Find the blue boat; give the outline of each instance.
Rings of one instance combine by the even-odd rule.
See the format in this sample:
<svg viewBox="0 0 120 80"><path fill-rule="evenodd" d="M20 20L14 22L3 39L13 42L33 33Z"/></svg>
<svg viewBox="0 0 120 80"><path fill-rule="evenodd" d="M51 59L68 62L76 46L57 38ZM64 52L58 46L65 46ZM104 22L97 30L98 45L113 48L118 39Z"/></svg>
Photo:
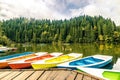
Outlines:
<svg viewBox="0 0 120 80"><path fill-rule="evenodd" d="M105 66L111 62L112 62L112 56L102 55L92 55L94 56L90 56L80 59L79 59L69 62L64 63L57 65L57 67L64 68L69 68L76 69L76 67L81 66L81 67L85 67L98 68Z"/></svg>
<svg viewBox="0 0 120 80"><path fill-rule="evenodd" d="M2 57L0 57L0 60L9 59L17 57L23 56L34 53L32 52L22 52L24 53L19 53L15 54Z"/></svg>

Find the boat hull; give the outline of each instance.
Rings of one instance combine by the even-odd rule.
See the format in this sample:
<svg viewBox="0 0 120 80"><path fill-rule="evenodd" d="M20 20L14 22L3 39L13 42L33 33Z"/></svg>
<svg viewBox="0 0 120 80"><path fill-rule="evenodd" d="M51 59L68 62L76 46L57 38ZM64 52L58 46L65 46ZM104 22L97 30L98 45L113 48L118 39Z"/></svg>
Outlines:
<svg viewBox="0 0 120 80"><path fill-rule="evenodd" d="M31 64L29 63L17 63L15 64L9 64L9 67L13 69L18 69L27 68L31 67Z"/></svg>
<svg viewBox="0 0 120 80"><path fill-rule="evenodd" d="M105 71L102 73L103 77L108 78L110 80L120 80L120 72L115 72L109 71Z"/></svg>
<svg viewBox="0 0 120 80"><path fill-rule="evenodd" d="M0 68L4 68L8 67L8 62L0 62Z"/></svg>
<svg viewBox="0 0 120 80"><path fill-rule="evenodd" d="M31 64L34 69L45 69L53 67L56 67L58 65L56 64Z"/></svg>

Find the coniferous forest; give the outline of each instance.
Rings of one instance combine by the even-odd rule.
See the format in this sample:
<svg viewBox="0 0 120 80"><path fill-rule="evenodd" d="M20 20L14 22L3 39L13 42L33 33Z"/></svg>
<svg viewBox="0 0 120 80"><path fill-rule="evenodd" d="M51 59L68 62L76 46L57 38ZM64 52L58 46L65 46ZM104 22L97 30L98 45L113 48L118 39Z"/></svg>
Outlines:
<svg viewBox="0 0 120 80"><path fill-rule="evenodd" d="M8 20L4 20L0 22L0 44L6 44L10 42L11 41L17 43L23 43L27 42L36 43L45 43L60 42L58 41L65 43L75 43L73 42L79 43L83 43L98 42L102 41L104 42L108 42L112 43L115 42L119 43L120 41L120 27L115 25L115 23L110 19L106 19L101 16L95 17L87 16L83 15L85 16L81 16L69 19L70 20L64 19L66 20L50 20L46 19L38 20L32 18L30 19L25 18L21 17L22 18L16 18Z"/></svg>

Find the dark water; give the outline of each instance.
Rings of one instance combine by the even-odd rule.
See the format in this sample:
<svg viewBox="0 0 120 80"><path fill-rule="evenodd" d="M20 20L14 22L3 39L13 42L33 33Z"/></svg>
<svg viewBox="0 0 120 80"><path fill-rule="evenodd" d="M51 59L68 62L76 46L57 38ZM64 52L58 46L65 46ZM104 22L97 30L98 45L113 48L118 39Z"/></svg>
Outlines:
<svg viewBox="0 0 120 80"><path fill-rule="evenodd" d="M120 57L120 46L119 44L115 45L111 44L99 44L95 43L87 44L78 44L80 43L73 44L69 44L65 43L67 44L63 44L59 43L61 44L22 44L22 45L20 44L15 46L19 49L15 52L0 53L0 55L1 57L7 55L16 54L14 53L19 53L27 51L38 52L50 52L48 53L55 52L63 52L65 54L73 52L79 53L83 53L83 57L94 55L96 54L109 55L113 56L113 60L112 63L111 63L105 67L103 68L112 68L113 64L116 63L118 57Z"/></svg>

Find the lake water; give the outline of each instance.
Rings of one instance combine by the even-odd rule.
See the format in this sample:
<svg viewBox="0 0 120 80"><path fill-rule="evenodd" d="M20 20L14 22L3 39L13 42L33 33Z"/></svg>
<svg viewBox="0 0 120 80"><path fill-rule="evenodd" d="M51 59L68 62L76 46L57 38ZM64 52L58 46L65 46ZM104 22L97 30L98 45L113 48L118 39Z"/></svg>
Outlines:
<svg viewBox="0 0 120 80"><path fill-rule="evenodd" d="M16 54L14 53L19 53L27 51L38 52L50 52L48 53L55 52L63 52L65 54L73 52L79 53L83 53L83 57L94 55L96 54L109 55L113 56L113 60L112 63L111 63L103 68L109 68L111 69L114 64L115 63L116 63L118 57L120 57L120 45L106 44L99 44L95 43L87 44L78 44L80 43L70 44L66 43L62 44L61 43L59 44L27 44L17 45L15 46L19 49L15 52L1 53L0 54L1 57L7 55Z"/></svg>

